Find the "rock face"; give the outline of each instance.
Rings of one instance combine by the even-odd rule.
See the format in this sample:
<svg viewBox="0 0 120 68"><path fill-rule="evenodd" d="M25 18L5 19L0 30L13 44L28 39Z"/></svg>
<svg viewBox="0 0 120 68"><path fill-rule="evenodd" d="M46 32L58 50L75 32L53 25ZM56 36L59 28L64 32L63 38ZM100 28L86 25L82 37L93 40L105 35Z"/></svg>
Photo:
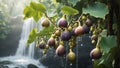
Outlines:
<svg viewBox="0 0 120 68"><path fill-rule="evenodd" d="M32 64L30 64L26 67L29 68L38 68L38 67Z"/></svg>
<svg viewBox="0 0 120 68"><path fill-rule="evenodd" d="M93 68L92 66L92 62L90 57L89 56L90 51L92 50L94 46L90 46L93 44L91 44L91 40L89 39L88 35L84 35L82 38L82 41L79 41L77 47L76 45L78 52L76 56L77 56L77 57L75 62L70 65L70 62L66 61L66 57L59 57L55 55L55 51L53 49L48 51L47 55L46 56L46 57L42 57L42 55L43 54L39 52L39 49L37 53L36 51L37 55L35 56L36 60L38 57L41 57L43 58L40 58L40 62L48 68L66 68L64 67L69 68ZM0 57L8 56L10 55L14 55L18 46L19 41L22 29L23 24L22 17L17 17L11 20L11 25L12 29L11 32L8 37L4 40L0 40ZM30 64L29 63L28 68L39 68L35 66L36 65ZM74 50L73 50L76 54L75 50L76 51L76 48L74 48Z"/></svg>
<svg viewBox="0 0 120 68"><path fill-rule="evenodd" d="M10 22L11 31L10 32L8 36L5 40L0 40L0 57L11 55L14 55L18 46L16 45L18 45L21 33L23 24L23 21L21 16L17 16L16 18L12 18Z"/></svg>
<svg viewBox="0 0 120 68"><path fill-rule="evenodd" d="M78 45L72 50L76 53L76 58L75 62L72 63L72 64L66 60L66 57L59 57L55 55L55 51L51 49L49 49L46 55L46 57L44 57L40 58L40 61L41 63L49 68L93 68L92 60L89 55L91 50L95 47L91 44L91 41L89 37L89 35L85 35L82 37L82 41L78 41ZM67 52L68 54L68 51Z"/></svg>

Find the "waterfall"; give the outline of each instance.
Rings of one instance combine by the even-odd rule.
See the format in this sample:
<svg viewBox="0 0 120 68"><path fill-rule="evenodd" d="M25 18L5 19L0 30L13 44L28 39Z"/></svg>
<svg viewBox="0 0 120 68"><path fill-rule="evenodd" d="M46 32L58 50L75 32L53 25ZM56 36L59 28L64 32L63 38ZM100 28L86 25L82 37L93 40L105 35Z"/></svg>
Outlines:
<svg viewBox="0 0 120 68"><path fill-rule="evenodd" d="M25 20L23 26L21 35L20 40L18 46L18 48L16 52L16 56L26 56L32 58L34 58L34 54L35 42L34 42L27 46L27 42L29 35L30 31L36 26L36 24L32 18Z"/></svg>
<svg viewBox="0 0 120 68"><path fill-rule="evenodd" d="M34 23L36 22L32 19L34 18L30 18L30 19L25 20L23 26L22 31L19 42L17 50L15 55L14 56L0 57L0 63L3 63L3 67L2 68L4 68L4 66L9 68L29 68L30 65L35 66L38 68L47 68L43 65L42 65L40 61L38 60L40 59L34 59L34 53L35 49L34 51L35 47L35 42L34 42L29 45L27 45L27 41L29 36L30 31L35 27L38 27L38 30L42 30L40 29L42 28L40 23ZM8 64L3 62L10 62ZM1 66L0 67L1 68Z"/></svg>

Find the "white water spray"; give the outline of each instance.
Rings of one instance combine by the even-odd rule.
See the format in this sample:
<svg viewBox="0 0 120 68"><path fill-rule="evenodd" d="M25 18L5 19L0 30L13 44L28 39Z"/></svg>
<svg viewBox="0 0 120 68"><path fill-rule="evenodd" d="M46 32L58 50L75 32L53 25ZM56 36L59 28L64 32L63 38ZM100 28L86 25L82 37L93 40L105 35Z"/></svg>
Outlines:
<svg viewBox="0 0 120 68"><path fill-rule="evenodd" d="M27 46L27 43L26 45L29 35L30 31L35 27L39 26L38 30L39 29L40 30L42 28L40 24L41 23L35 23L33 19L31 18L24 21L24 22L22 31L20 40L18 46L18 48L16 52L15 56L11 56L0 58L0 62L8 62L8 61L12 63L10 64L6 64L4 65L3 63L3 66L8 66L9 68L13 68L17 67L21 68L25 67L23 68L29 68L27 66L30 64L32 64L38 67L39 68L46 68L38 61L40 60L36 60L35 61L34 56L35 42L34 42ZM21 67L22 66L24 67Z"/></svg>
<svg viewBox="0 0 120 68"><path fill-rule="evenodd" d="M37 25L33 22L35 21L31 18L26 20L24 21L26 22L24 22L21 36L18 46L17 53L16 51L16 56L28 56L26 57L34 58L34 52L35 42L32 43L28 46L27 47L27 42L29 35L30 31ZM28 49L26 48L28 47Z"/></svg>

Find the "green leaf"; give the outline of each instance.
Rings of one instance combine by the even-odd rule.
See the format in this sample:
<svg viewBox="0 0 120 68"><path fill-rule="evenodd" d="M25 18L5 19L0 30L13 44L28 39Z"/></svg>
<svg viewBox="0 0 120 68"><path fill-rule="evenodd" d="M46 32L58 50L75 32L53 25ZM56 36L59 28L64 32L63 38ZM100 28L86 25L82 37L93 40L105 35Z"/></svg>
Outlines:
<svg viewBox="0 0 120 68"><path fill-rule="evenodd" d="M105 53L105 52L101 55L103 56L99 59L94 61L94 68L113 68L112 65L113 59L114 61L114 56L116 52L116 48L118 47L113 47L113 49L112 47L108 53Z"/></svg>
<svg viewBox="0 0 120 68"><path fill-rule="evenodd" d="M41 18L43 14L40 12L36 12L33 17L36 22L38 22L40 18Z"/></svg>
<svg viewBox="0 0 120 68"><path fill-rule="evenodd" d="M34 9L29 6L26 6L23 12L25 16L24 19L29 18L33 16L35 12Z"/></svg>
<svg viewBox="0 0 120 68"><path fill-rule="evenodd" d="M71 5L75 6L77 2L82 1L80 0L68 0L68 3L73 4Z"/></svg>
<svg viewBox="0 0 120 68"><path fill-rule="evenodd" d="M108 68L103 64L99 65L100 61L101 60L96 60L95 59L93 68Z"/></svg>
<svg viewBox="0 0 120 68"><path fill-rule="evenodd" d="M27 44L29 44L35 41L37 36L37 28L33 28L35 29L31 30L30 35L29 33L29 37L27 41Z"/></svg>
<svg viewBox="0 0 120 68"><path fill-rule="evenodd" d="M53 25L52 25L48 27L44 27L38 34L38 36L46 36L48 39L50 37L54 30L55 30Z"/></svg>
<svg viewBox="0 0 120 68"><path fill-rule="evenodd" d="M30 5L34 10L39 11L45 13L46 11L46 6L45 8L44 4L41 3L31 2Z"/></svg>
<svg viewBox="0 0 120 68"><path fill-rule="evenodd" d="M117 47L113 47L113 49L112 47L108 53L103 53L103 55L98 64L98 66L104 65L105 67L103 68L113 68L112 65L113 59L114 61L114 56L116 52Z"/></svg>
<svg viewBox="0 0 120 68"><path fill-rule="evenodd" d="M32 2L31 1L30 6L26 6L24 10L24 15L25 15L24 19L26 19L32 17L33 17L36 22L38 22L38 20L42 17L43 13L47 12L46 11L46 7L41 3Z"/></svg>
<svg viewBox="0 0 120 68"><path fill-rule="evenodd" d="M61 2L59 3L63 2L60 0L56 0L56 2Z"/></svg>
<svg viewBox="0 0 120 68"><path fill-rule="evenodd" d="M109 50L117 45L117 41L116 36L108 36L104 37L105 36L101 37L101 39L99 43L104 52L107 53L109 52Z"/></svg>
<svg viewBox="0 0 120 68"><path fill-rule="evenodd" d="M95 4L93 5L87 5L87 7L85 8L83 8L83 13L86 13L84 14L89 13L90 13L90 15L97 17L99 17L105 19L105 15L108 14L108 10L109 12L107 5L104 4L99 2L95 2Z"/></svg>
<svg viewBox="0 0 120 68"><path fill-rule="evenodd" d="M105 37L107 36L107 30L105 29L104 28L100 34L100 36Z"/></svg>
<svg viewBox="0 0 120 68"><path fill-rule="evenodd" d="M75 15L79 13L79 11L71 7L67 6L63 6L61 9L63 13L64 12L66 14L71 15Z"/></svg>

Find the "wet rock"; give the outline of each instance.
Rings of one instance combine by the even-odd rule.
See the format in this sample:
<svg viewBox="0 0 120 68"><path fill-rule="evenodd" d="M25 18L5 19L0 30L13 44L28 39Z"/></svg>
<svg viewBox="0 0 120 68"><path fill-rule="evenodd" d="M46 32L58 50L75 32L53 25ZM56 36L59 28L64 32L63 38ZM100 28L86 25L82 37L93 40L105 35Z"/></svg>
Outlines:
<svg viewBox="0 0 120 68"><path fill-rule="evenodd" d="M8 66L0 65L0 68L10 68Z"/></svg>
<svg viewBox="0 0 120 68"><path fill-rule="evenodd" d="M4 65L5 64L12 64L12 62L8 61L4 61L0 62L0 64Z"/></svg>
<svg viewBox="0 0 120 68"><path fill-rule="evenodd" d="M27 68L38 68L38 67L32 64L29 64Z"/></svg>

